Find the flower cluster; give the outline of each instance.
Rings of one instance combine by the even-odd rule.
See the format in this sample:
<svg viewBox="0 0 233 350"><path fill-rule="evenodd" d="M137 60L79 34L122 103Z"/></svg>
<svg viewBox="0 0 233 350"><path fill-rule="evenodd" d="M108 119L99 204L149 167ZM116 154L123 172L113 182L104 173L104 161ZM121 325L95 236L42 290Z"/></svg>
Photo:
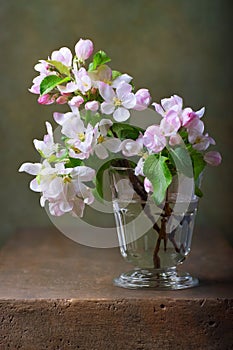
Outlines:
<svg viewBox="0 0 233 350"><path fill-rule="evenodd" d="M216 143L204 130L204 124L201 119L205 111L204 107L195 112L190 108L183 108L183 99L176 95L169 98L162 99L160 104L151 102L151 97L148 89L142 88L135 92L130 75L113 70L108 66L110 59L104 51L99 51L93 55L91 62L87 66L87 61L92 56L94 48L91 40L80 39L75 46L75 56L69 49L65 47L53 52L47 60L40 60L34 69L40 74L33 80L33 84L29 91L39 95L38 102L46 105L54 103L59 104L67 104L71 110L66 113L55 112L53 116L55 121L61 127L62 139L58 144L54 140L53 131L50 123L46 122L47 133L42 140L34 140L34 146L44 160L40 163L24 163L19 170L36 176L30 185L31 190L41 192L41 205L48 201L51 214L58 216L68 212L75 216L82 216L85 204L90 204L95 200L92 191L97 175L95 169L90 166L92 158L106 159L113 154L123 157L137 156L138 160L135 166L135 174L143 177L145 190L152 193L156 202L160 203L163 199L172 177L176 172L176 167L172 159L168 154L168 148L173 149L173 154L181 156L181 146L186 148L192 160L195 181L207 164L218 165L221 161L221 155L215 151L207 151L208 147ZM129 118L132 110L143 111L151 105L161 117L160 125L151 125L145 130L125 123ZM156 190L156 183L159 177L163 180L163 189L158 197Z"/></svg>

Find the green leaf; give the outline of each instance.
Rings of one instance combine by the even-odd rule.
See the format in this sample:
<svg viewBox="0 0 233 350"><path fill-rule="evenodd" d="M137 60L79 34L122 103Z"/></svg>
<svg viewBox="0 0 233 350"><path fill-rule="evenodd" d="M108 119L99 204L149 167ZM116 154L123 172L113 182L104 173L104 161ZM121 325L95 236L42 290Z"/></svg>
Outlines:
<svg viewBox="0 0 233 350"><path fill-rule="evenodd" d="M70 161L66 163L65 166L67 168L72 168L82 165L83 161L81 159L75 158L71 158L70 156L69 160Z"/></svg>
<svg viewBox="0 0 233 350"><path fill-rule="evenodd" d="M144 130L138 127L123 123L113 123L112 127L111 125L111 130L113 134L113 136L117 136L120 140L129 139L136 140L139 136L141 131L143 134Z"/></svg>
<svg viewBox="0 0 233 350"><path fill-rule="evenodd" d="M174 149L169 147L169 149L170 155L169 153L169 158L172 158L172 163L173 161L176 168L176 172L177 171L187 176L188 177L192 177L193 175L193 169L192 162L188 150L184 147L179 146Z"/></svg>
<svg viewBox="0 0 233 350"><path fill-rule="evenodd" d="M197 180L199 176L204 169L206 165L206 162L204 161L203 154L199 152L192 148L191 150L190 148L190 154L193 166L194 180Z"/></svg>
<svg viewBox="0 0 233 350"><path fill-rule="evenodd" d="M111 60L104 51L99 51L94 55L93 60L93 62L89 64L89 66L88 71L92 71L96 69L99 66L106 63L111 61Z"/></svg>
<svg viewBox="0 0 233 350"><path fill-rule="evenodd" d="M58 61L52 60L48 60L45 62L47 62L51 65L55 67L60 74L64 74L65 75L70 76L70 72L69 68L62 63Z"/></svg>
<svg viewBox="0 0 233 350"><path fill-rule="evenodd" d="M110 161L105 162L98 170L96 174L96 182L95 180L96 187L96 191L99 197L102 198L103 198L103 179L105 170L106 170L111 166L112 160L108 160Z"/></svg>
<svg viewBox="0 0 233 350"><path fill-rule="evenodd" d="M144 175L151 181L153 188L153 194L152 196L155 201L157 205L161 204L165 197L167 188L171 184L172 180L172 176L170 171L166 163L166 162L168 158L162 156L158 156L154 154L148 157L145 161L143 169Z"/></svg>
<svg viewBox="0 0 233 350"><path fill-rule="evenodd" d="M118 71L114 70L112 70L112 80L114 80L118 77L122 75L122 73Z"/></svg>
<svg viewBox="0 0 233 350"><path fill-rule="evenodd" d="M40 85L40 94L43 95L48 93L56 87L56 86L64 83L70 81L70 77L62 78L59 77L55 75L49 75L51 76L46 76L42 81Z"/></svg>

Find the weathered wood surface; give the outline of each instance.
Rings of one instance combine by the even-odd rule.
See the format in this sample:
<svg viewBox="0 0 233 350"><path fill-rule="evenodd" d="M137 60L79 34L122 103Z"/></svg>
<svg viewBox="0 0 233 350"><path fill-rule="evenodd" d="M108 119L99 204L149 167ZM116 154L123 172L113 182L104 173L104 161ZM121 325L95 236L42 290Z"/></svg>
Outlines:
<svg viewBox="0 0 233 350"><path fill-rule="evenodd" d="M232 262L233 250L219 233L198 232L195 238L191 256L183 265L183 269L200 278L201 285L196 288L180 291L169 292L125 290L112 285L112 279L123 271L127 271L130 267L120 256L118 249L95 249L82 246L71 241L54 229L43 230L29 229L18 233L0 249L0 350L10 349L35 350L51 349L110 350L138 350L169 349L178 350L203 349L218 350L233 349L233 275Z"/></svg>

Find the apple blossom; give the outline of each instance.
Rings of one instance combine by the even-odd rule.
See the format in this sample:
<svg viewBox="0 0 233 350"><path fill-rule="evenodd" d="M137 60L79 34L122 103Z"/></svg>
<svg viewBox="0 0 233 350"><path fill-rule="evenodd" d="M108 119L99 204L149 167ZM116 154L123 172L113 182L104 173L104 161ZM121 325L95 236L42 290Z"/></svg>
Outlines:
<svg viewBox="0 0 233 350"><path fill-rule="evenodd" d="M72 54L70 49L66 47L63 47L58 50L52 52L51 56L51 60L60 62L66 66L70 67L72 63Z"/></svg>
<svg viewBox="0 0 233 350"><path fill-rule="evenodd" d="M112 123L109 119L103 119L95 126L94 131L95 137L95 142L93 142L93 151L97 156L100 159L104 159L108 157L108 152L116 153L120 151L121 147L121 140L117 138L113 137L108 137L107 134L109 128L111 127Z"/></svg>
<svg viewBox="0 0 233 350"><path fill-rule="evenodd" d="M80 91L84 94L86 92L91 89L92 83L91 79L89 76L85 68L83 67L78 70L79 71L74 70L74 73L77 89Z"/></svg>
<svg viewBox="0 0 233 350"><path fill-rule="evenodd" d="M156 103L152 103L157 113L158 113L163 117L171 110L175 111L176 112L179 114L182 110L183 102L182 98L177 95L174 95L169 98L165 98L161 100L161 104Z"/></svg>
<svg viewBox="0 0 233 350"><path fill-rule="evenodd" d="M35 138L33 142L36 149L41 155L44 158L48 158L52 155L56 153L58 150L58 144L55 144L54 141L53 132L51 124L48 122L46 122L47 135L45 135L43 141L41 141L36 139Z"/></svg>
<svg viewBox="0 0 233 350"><path fill-rule="evenodd" d="M136 103L136 99L135 95L131 92L132 88L131 84L126 83L122 83L119 87L118 86L115 93L114 89L107 84L103 83L99 83L99 89L100 95L103 97L104 101L101 105L101 112L108 115L113 113L113 117L116 121L121 122L126 121L130 117L130 113L128 109L133 108Z"/></svg>
<svg viewBox="0 0 233 350"><path fill-rule="evenodd" d="M68 139L66 142L69 147L69 151L70 157L82 159L90 158L89 157L92 152L93 145L94 139L94 130L91 124L89 124L85 127L83 122L80 118L76 117L74 118L72 117L62 124L62 132Z"/></svg>
<svg viewBox="0 0 233 350"><path fill-rule="evenodd" d="M133 109L136 110L140 111L144 110L149 106L151 99L151 97L148 89L139 89L135 94L136 100L136 104Z"/></svg>
<svg viewBox="0 0 233 350"><path fill-rule="evenodd" d="M205 109L204 107L199 110L195 112L190 108L186 108L183 110L180 118L183 126L188 127L192 121L199 118L199 119L204 115Z"/></svg>
<svg viewBox="0 0 233 350"><path fill-rule="evenodd" d="M92 55L94 47L93 48L93 44L91 40L87 39L86 40L80 39L75 46L75 52L78 59L79 60L83 62L84 61L90 57Z"/></svg>
<svg viewBox="0 0 233 350"><path fill-rule="evenodd" d="M149 126L146 130L143 137L143 142L145 146L147 148L155 153L157 153L161 152L166 145L166 139L164 135L162 133L160 127L156 125L151 125L153 126Z"/></svg>
<svg viewBox="0 0 233 350"><path fill-rule="evenodd" d="M171 109L161 121L160 124L160 128L161 132L164 136L168 136L175 135L178 131L181 125L180 120L176 112L172 110Z"/></svg>
<svg viewBox="0 0 233 350"><path fill-rule="evenodd" d="M217 166L221 163L222 159L222 158L220 153L215 151L210 151L206 153L205 152L204 159L206 162L208 164L212 166Z"/></svg>

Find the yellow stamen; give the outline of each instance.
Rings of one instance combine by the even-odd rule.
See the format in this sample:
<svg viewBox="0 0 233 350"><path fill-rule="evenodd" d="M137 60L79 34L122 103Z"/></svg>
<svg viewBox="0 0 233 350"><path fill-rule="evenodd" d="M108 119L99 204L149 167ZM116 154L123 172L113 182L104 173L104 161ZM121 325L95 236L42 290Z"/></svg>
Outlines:
<svg viewBox="0 0 233 350"><path fill-rule="evenodd" d="M78 137L81 142L85 141L85 134L83 133L78 133Z"/></svg>
<svg viewBox="0 0 233 350"><path fill-rule="evenodd" d="M66 183L70 183L71 181L71 177L67 176L66 175L63 179L63 182Z"/></svg>
<svg viewBox="0 0 233 350"><path fill-rule="evenodd" d="M97 140L98 143L100 143L104 142L105 139L104 138L102 135L100 135Z"/></svg>
<svg viewBox="0 0 233 350"><path fill-rule="evenodd" d="M115 97L113 99L115 107L116 106L121 106L122 102L119 98Z"/></svg>
<svg viewBox="0 0 233 350"><path fill-rule="evenodd" d="M73 151L77 154L81 153L81 152L78 148L74 147L72 147Z"/></svg>

